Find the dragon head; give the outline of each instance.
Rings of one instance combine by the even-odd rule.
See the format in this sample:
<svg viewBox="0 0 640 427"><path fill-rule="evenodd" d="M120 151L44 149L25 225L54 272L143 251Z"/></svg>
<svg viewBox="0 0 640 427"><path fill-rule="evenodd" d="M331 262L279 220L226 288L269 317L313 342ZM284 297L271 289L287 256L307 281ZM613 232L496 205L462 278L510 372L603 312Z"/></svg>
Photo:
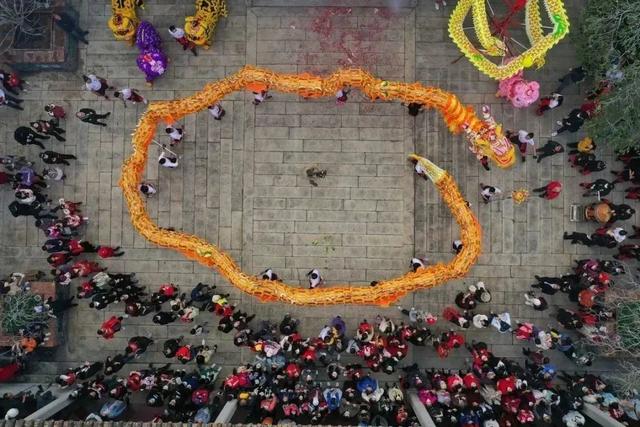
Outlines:
<svg viewBox="0 0 640 427"><path fill-rule="evenodd" d="M465 124L462 126L470 146L471 151L480 157L487 156L503 168L512 166L515 162L515 152L513 146L503 133L502 126L497 123L491 114L490 106L483 104L482 111L482 120L477 122L476 126L472 126Z"/></svg>

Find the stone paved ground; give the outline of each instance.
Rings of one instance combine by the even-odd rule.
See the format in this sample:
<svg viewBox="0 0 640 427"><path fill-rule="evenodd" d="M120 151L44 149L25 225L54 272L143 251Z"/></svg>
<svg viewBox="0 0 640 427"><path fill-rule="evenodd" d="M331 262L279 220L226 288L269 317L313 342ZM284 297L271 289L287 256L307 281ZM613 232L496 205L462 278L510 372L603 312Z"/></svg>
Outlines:
<svg viewBox="0 0 640 427"><path fill-rule="evenodd" d="M405 156L415 150L453 174L478 215L484 230L484 253L467 279L406 297L402 304L440 312L465 285L483 279L493 292L492 310L509 310L515 320L534 320L540 327L554 322L548 315L567 300L562 294L551 298L552 309L540 314L523 305L523 296L534 274L559 275L587 251L562 243L561 232L577 228L567 220L570 203L581 202L576 174L561 155L537 165L532 158L508 171L484 171L467 150L460 137L450 135L436 113L428 112L413 120L398 103L370 103L356 92L345 106L337 107L332 100L308 101L281 93L256 109L247 94L235 94L223 101L227 114L222 122L211 120L206 111L184 119L186 132L180 168L160 171L152 160L146 178L158 184L159 196L149 200L148 210L160 225L195 233L227 250L248 272L256 273L271 265L288 283L305 283L305 273L314 266L321 269L329 285L335 281L361 283L402 274L414 253L435 260L448 260L457 229L432 186L414 178ZM363 307L297 308L279 304L262 304L234 289L209 270L173 252L150 245L133 231L117 183L123 158L130 153L129 138L143 107L124 109L118 101L100 101L81 90L80 73L91 71L117 84L140 88L150 100L172 99L190 94L208 82L234 72L247 62L285 72L329 72L340 66L363 66L382 78L421 82L453 91L467 104L490 103L498 120L508 128L527 128L546 142L553 123L581 99L573 87L563 107L539 120L530 109L517 111L495 98L496 85L463 60L451 64L460 55L445 31L451 4L446 11L435 11L430 0L400 0L394 10L383 8L384 0L341 2L350 9L309 6L333 6L324 1L276 0L230 1L230 16L219 24L213 48L195 57L182 52L163 29L192 11L188 1L150 0L143 16L161 29L171 61L167 74L150 91L135 66L136 50L113 40L106 23L111 10L106 1L76 2L83 24L91 31L89 48L81 47L81 66L76 74L47 73L33 76L22 114L3 109L1 152L37 156L37 150L16 145L11 135L16 124L45 116L42 107L46 102L62 103L71 113L85 106L112 113L108 128L92 127L71 119L66 122L67 143L48 142L53 149L76 154L80 160L67 169L68 180L52 194L81 202L91 220L86 234L89 241L123 246L126 256L104 264L113 272L135 272L151 292L169 280L187 290L199 281L213 283L232 294L232 301L261 319L279 320L286 311L302 318L302 331L314 335L333 315L343 314L352 330L359 320L381 314L399 318L398 310ZM151 333L159 340L187 333L185 325L155 326L147 319L126 320L126 330L111 341L98 340L95 332L101 322L116 311L94 312L84 304L69 316L67 340L54 359L72 365L87 359L101 359L122 349L128 335ZM5 208L2 212L0 265L5 273L17 269L46 268L40 246L42 238L25 218L13 219ZM478 199L479 182L495 184L507 191L519 187L536 188L552 178L565 182L564 196L550 203L534 199L520 207L507 201L484 206ZM543 70L527 73L541 82L543 94L553 90L556 78L575 62L572 46L567 40L553 50ZM228 337L213 332L206 338L219 346L217 362L229 367L252 358L246 350L238 351ZM491 330L466 334L468 339L486 340L500 356L520 356L520 344ZM460 366L465 359L464 350L441 362L429 348L411 352L409 358L428 366ZM327 177L312 187L304 173L311 165L327 170ZM579 11L580 1L568 0L572 17ZM39 372L51 374L56 368L41 362ZM163 359L156 350L141 361ZM12 195L4 190L1 201L6 207ZM436 329L449 329L443 322Z"/></svg>

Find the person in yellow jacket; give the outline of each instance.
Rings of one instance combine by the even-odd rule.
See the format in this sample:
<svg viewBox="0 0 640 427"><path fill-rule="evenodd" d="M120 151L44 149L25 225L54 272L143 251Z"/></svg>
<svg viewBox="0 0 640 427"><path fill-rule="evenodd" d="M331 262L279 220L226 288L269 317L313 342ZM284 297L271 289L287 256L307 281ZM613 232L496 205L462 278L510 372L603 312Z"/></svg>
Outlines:
<svg viewBox="0 0 640 427"><path fill-rule="evenodd" d="M569 143L568 142L567 146L573 149L569 152L570 156L572 154L584 153L582 154L592 154L595 152L596 146L592 138L587 136L577 142Z"/></svg>

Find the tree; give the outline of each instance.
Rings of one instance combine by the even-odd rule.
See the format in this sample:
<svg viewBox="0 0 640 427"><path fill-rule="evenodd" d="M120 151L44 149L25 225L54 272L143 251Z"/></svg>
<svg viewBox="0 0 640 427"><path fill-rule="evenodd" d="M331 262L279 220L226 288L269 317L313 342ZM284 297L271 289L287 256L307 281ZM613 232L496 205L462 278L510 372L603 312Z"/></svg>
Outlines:
<svg viewBox="0 0 640 427"><path fill-rule="evenodd" d="M615 314L615 320L608 323L603 327L584 327L582 331L586 339L587 345L607 357L614 357L632 359L640 358L640 281L632 272L631 268L625 265L626 274L616 281L616 284L607 290L603 303L605 309Z"/></svg>
<svg viewBox="0 0 640 427"><path fill-rule="evenodd" d="M42 1L34 0L0 0L0 56L8 51L12 46L16 35L18 31L28 36L37 36L42 34L42 29L33 16L34 12L42 8Z"/></svg>
<svg viewBox="0 0 640 427"><path fill-rule="evenodd" d="M622 361L619 365L619 369L616 369L614 373L609 376L609 378L613 384L614 387L621 397L636 394L640 388L640 367L635 363L628 361Z"/></svg>
<svg viewBox="0 0 640 427"><path fill-rule="evenodd" d="M42 298L38 295L28 292L5 296L2 301L2 309L0 313L2 331L7 334L12 335L18 334L21 329L25 329L32 324L47 322L49 317L45 312L37 312L36 307L42 304Z"/></svg>
<svg viewBox="0 0 640 427"><path fill-rule="evenodd" d="M611 144L617 149L625 151L640 145L640 139L637 134L637 127L640 122L640 0L591 0L587 2L582 14L577 38L578 54L586 70L595 82L602 80L608 71L617 65L623 73L623 79L617 83L612 91L601 98L601 112L587 123L587 131L597 141L604 141Z"/></svg>

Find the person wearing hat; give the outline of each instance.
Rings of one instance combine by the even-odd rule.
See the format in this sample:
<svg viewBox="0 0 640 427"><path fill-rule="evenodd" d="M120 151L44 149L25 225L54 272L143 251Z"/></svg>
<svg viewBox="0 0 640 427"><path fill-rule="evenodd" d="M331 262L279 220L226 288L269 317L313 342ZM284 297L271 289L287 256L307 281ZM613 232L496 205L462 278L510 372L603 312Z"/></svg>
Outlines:
<svg viewBox="0 0 640 427"><path fill-rule="evenodd" d="M502 197L502 190L495 186L486 185L480 182L480 195L484 203L486 204L493 201L498 200Z"/></svg>
<svg viewBox="0 0 640 427"><path fill-rule="evenodd" d="M475 297L476 301L483 303L487 303L491 301L491 293L487 290L486 286L483 281L479 281L474 285L469 285L469 292L473 293Z"/></svg>
<svg viewBox="0 0 640 427"><path fill-rule="evenodd" d="M176 144L181 142L184 136L184 131L182 126L177 125L173 126L174 125L170 125L165 128L165 131L169 137L171 141L170 140L170 145L173 146Z"/></svg>
<svg viewBox="0 0 640 427"><path fill-rule="evenodd" d="M167 152L163 147L163 149L159 156L158 161L159 165L164 166L162 167L170 168L172 169L177 167L179 163L179 159L176 155L171 153L167 154Z"/></svg>
<svg viewBox="0 0 640 427"><path fill-rule="evenodd" d="M16 408L15 407L8 410L5 415L5 421L9 421L17 419L19 415L20 411Z"/></svg>
<svg viewBox="0 0 640 427"><path fill-rule="evenodd" d="M427 262L427 258L423 258L413 257L410 262L411 268L413 272L416 272L420 269L424 269Z"/></svg>
<svg viewBox="0 0 640 427"><path fill-rule="evenodd" d="M278 276L272 269L273 268L267 268L260 273L262 280L268 280L279 281L279 277Z"/></svg>
<svg viewBox="0 0 640 427"><path fill-rule="evenodd" d="M319 270L317 269L313 269L307 273L307 275L309 282L309 289L314 289L323 284L324 282Z"/></svg>

